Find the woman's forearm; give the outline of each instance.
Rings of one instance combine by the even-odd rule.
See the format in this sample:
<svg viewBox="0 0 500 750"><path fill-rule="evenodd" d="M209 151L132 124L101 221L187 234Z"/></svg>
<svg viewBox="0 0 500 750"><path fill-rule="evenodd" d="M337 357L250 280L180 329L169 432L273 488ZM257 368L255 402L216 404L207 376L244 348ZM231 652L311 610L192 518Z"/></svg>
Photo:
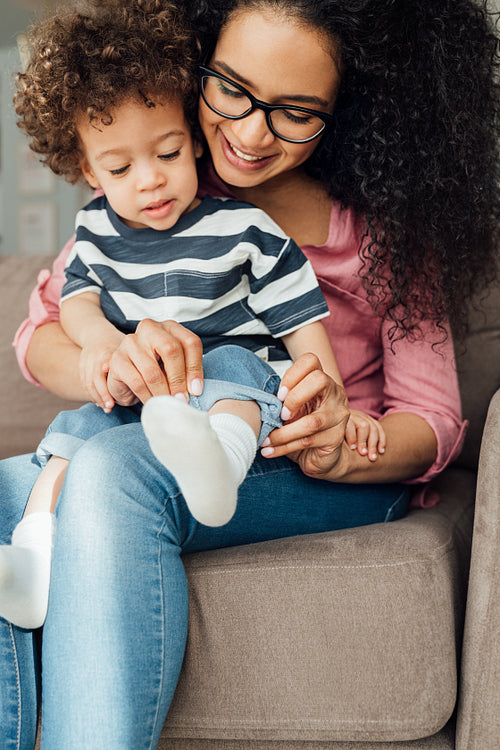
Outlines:
<svg viewBox="0 0 500 750"><path fill-rule="evenodd" d="M87 400L87 395L80 382L79 368L80 348L69 339L57 321L38 327L32 337L28 350L26 360L27 366L31 374L48 390L64 399L73 400Z"/></svg>
<svg viewBox="0 0 500 750"><path fill-rule="evenodd" d="M395 413L381 419L387 438L387 446L383 455L379 455L376 461L371 461L352 450L344 443L338 463L323 478L336 482L357 483L383 483L403 481L421 476L427 471L436 459L437 451L437 443L434 431L424 419L411 413Z"/></svg>

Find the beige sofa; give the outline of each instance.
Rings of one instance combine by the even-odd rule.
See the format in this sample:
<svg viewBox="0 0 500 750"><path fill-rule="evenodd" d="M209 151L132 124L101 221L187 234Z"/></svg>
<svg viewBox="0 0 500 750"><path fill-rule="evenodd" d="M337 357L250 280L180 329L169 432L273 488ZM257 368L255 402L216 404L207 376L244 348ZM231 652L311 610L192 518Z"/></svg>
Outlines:
<svg viewBox="0 0 500 750"><path fill-rule="evenodd" d="M500 385L500 292L497 287L487 300L484 314L473 314L471 334L458 358L465 415L472 421L462 458L444 472L437 484L443 500L435 509L412 511L402 520L391 523L186 556L191 601L189 639L182 675L160 742L160 749L191 750L498 750L500 746L500 390L492 400L482 444L476 493L477 461L487 406ZM32 450L61 401L22 381L10 344L16 326L26 314L28 295L40 267L49 265L49 258L0 258L2 326L0 352L2 367L0 456ZM467 584L472 536L472 565Z"/></svg>

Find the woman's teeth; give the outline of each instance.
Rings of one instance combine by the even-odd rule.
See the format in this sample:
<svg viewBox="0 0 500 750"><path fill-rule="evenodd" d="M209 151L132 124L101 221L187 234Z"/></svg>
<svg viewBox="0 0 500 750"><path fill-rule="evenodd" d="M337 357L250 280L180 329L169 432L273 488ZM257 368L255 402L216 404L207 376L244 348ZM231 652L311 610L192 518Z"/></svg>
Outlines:
<svg viewBox="0 0 500 750"><path fill-rule="evenodd" d="M246 154L242 152L233 145L231 143L230 146L233 151L238 157L242 159L250 162L254 162L262 159L266 157L253 156Z"/></svg>

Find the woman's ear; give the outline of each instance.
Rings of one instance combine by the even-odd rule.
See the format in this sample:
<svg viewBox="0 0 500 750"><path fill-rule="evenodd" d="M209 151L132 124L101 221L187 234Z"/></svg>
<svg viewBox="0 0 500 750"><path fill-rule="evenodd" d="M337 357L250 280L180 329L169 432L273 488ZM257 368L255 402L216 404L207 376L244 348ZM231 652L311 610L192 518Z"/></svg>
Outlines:
<svg viewBox="0 0 500 750"><path fill-rule="evenodd" d="M79 161L81 170L83 175L91 188L96 189L101 187L85 157L81 157Z"/></svg>

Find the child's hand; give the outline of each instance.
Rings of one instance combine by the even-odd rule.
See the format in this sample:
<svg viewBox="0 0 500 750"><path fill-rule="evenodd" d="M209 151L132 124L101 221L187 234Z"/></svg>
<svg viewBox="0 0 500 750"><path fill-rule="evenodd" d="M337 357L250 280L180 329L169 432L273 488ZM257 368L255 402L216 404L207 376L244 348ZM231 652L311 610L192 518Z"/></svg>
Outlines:
<svg viewBox="0 0 500 750"><path fill-rule="evenodd" d="M110 413L115 403L114 399L109 392L107 385L107 374L109 370L109 365L113 352L117 349L117 344L104 343L96 342L84 347L81 352L80 359L80 376L82 384L86 391L90 400L103 409L106 413Z"/></svg>
<svg viewBox="0 0 500 750"><path fill-rule="evenodd" d="M345 433L345 439L348 445L352 450L356 450L362 456L367 456L370 461L376 461L379 454L384 454L386 446L386 438L384 430L381 423L365 413L355 410L351 410Z"/></svg>

